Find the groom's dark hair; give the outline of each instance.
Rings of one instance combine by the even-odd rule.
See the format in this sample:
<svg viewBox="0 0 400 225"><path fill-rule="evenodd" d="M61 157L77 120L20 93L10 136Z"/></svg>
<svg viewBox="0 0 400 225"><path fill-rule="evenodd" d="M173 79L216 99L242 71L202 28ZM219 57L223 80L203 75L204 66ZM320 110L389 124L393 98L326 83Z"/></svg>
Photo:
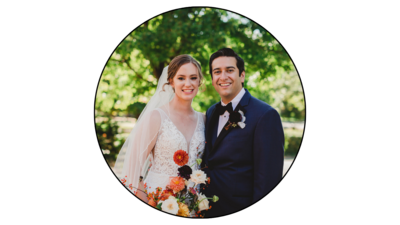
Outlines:
<svg viewBox="0 0 400 225"><path fill-rule="evenodd" d="M209 71L212 78L212 64L213 60L217 58L222 56L233 57L235 58L237 62L236 65L239 70L239 76L241 76L242 72L245 71L244 62L244 60L236 53L230 48L223 48L214 53L210 56L209 65ZM243 82L242 84L242 88L244 86Z"/></svg>

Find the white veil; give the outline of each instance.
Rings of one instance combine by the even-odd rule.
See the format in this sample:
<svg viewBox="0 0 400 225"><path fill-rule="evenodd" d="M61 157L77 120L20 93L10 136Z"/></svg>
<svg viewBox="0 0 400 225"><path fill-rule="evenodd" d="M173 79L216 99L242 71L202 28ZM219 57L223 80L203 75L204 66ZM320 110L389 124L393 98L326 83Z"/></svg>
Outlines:
<svg viewBox="0 0 400 225"><path fill-rule="evenodd" d="M163 69L162 74L159 79L156 91L140 115L134 127L126 140L119 153L114 168L114 172L120 180L134 192L139 186L139 181L143 165L154 146L156 141L160 123L152 119L157 108L165 105L167 111L169 116L169 109L168 104L172 99L174 95L174 91L170 85L163 85L169 82L167 81L168 73L168 66Z"/></svg>

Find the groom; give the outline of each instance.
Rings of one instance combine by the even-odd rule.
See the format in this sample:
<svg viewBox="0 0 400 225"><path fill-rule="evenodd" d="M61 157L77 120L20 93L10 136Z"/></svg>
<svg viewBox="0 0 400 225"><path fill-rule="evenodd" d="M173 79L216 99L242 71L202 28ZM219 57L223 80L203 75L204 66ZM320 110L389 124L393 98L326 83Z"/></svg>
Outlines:
<svg viewBox="0 0 400 225"><path fill-rule="evenodd" d="M206 113L206 145L203 157L202 167L205 167L204 171L210 178L210 182L203 192L210 197L216 195L220 198L216 203L210 202L212 208L205 213L205 217L216 217L226 215L245 208L258 201L271 191L281 180L283 171L284 135L280 117L276 110L267 104L253 97L243 86L245 78L244 61L231 48L223 48L211 55L209 63L210 72L212 79L212 83L222 100L210 107Z"/></svg>

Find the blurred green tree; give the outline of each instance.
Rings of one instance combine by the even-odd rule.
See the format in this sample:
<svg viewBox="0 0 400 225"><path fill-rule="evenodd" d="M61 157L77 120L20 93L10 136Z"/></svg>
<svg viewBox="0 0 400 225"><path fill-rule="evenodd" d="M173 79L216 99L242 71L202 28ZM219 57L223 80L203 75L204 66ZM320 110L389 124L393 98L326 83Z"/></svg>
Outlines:
<svg viewBox="0 0 400 225"><path fill-rule="evenodd" d="M208 71L208 62L210 54L223 47L231 47L245 60L246 74L250 76L255 73L259 73L258 80L262 80L275 75L278 69L293 70L293 66L289 57L280 44L265 30L257 24L244 18L223 10L208 8L186 8L168 12L146 22L129 34L120 44L108 62L101 81L106 84L107 90L99 91L98 108L103 112L118 112L125 111L129 103L125 97L133 97L137 101L137 97L142 95L149 97L155 89L156 83L163 69L176 56L182 54L190 54L201 63L203 72L207 78L205 92L199 95L202 101L198 103L197 110L204 111L219 99L217 94L212 87ZM107 94L108 98L100 98L103 93ZM115 86L116 90L110 90L111 86Z"/></svg>
<svg viewBox="0 0 400 225"><path fill-rule="evenodd" d="M107 62L100 80L96 97L95 111L96 117L106 117L109 124L114 116L131 116L137 118L147 102L154 93L157 83L163 69L176 56L182 54L189 54L199 61L202 66L202 71L205 77L203 92L198 93L192 104L195 110L202 112L220 99L217 93L212 86L209 73L208 62L210 55L217 50L224 47L229 47L233 49L244 59L246 72L245 87L256 97L270 104L274 102L274 90L275 84L271 83L271 78L275 78L283 74L295 71L294 67L287 53L274 37L259 25L239 15L218 9L210 8L184 8L165 13L147 21L130 33L120 44ZM283 106L276 108L282 113L302 121L305 117L301 112L305 107L290 103L291 96L288 96L289 101ZM294 80L296 88L296 94L303 98L302 93L298 92L298 87L302 88L297 76ZM116 147L110 147L110 158L115 157L120 149ZM99 135L100 140L103 135Z"/></svg>
<svg viewBox="0 0 400 225"><path fill-rule="evenodd" d="M301 121L305 119L305 106L302 86L298 75L295 70L288 72L282 71L278 72L275 76L271 76L266 79L258 79L258 73L249 78L247 84L250 91L252 95L265 102L266 102L276 109L284 120L293 121Z"/></svg>

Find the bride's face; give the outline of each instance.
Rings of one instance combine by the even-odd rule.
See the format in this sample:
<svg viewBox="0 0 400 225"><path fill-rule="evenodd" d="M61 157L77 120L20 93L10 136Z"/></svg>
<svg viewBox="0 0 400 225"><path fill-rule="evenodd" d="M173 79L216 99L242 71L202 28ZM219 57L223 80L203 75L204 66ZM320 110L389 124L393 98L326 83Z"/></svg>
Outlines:
<svg viewBox="0 0 400 225"><path fill-rule="evenodd" d="M170 82L172 87L175 89L175 95L179 98L183 99L184 100L192 100L196 95L197 94L200 82L198 71L196 67L196 66L191 63L188 63L181 66L174 77L173 78L172 82Z"/></svg>

